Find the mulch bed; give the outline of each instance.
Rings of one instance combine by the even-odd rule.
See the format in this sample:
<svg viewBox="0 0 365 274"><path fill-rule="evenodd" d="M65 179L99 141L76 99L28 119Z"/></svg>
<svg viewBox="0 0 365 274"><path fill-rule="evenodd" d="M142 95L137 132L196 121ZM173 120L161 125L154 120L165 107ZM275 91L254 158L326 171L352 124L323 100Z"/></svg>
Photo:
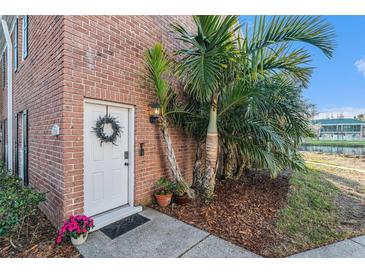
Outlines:
<svg viewBox="0 0 365 274"><path fill-rule="evenodd" d="M68 242L61 245L55 245L55 239L57 235L57 230L40 210L36 218L33 219L29 230L30 231L29 236L22 235L16 242L17 248L12 247L8 241L0 238L0 257L7 258L52 258L59 257L76 258L80 257L80 254L72 244Z"/></svg>
<svg viewBox="0 0 365 274"><path fill-rule="evenodd" d="M275 227L275 221L277 217L278 210L286 206L289 187L288 178L284 176L272 179L265 175L258 175L256 174L239 181L221 181L216 186L216 196L213 202L207 205L198 200L196 200L187 205L181 206L174 204L166 208L162 208L156 205L151 206L159 211L174 217L208 232L212 234L264 256L272 256L271 248L283 241L283 236L279 233Z"/></svg>

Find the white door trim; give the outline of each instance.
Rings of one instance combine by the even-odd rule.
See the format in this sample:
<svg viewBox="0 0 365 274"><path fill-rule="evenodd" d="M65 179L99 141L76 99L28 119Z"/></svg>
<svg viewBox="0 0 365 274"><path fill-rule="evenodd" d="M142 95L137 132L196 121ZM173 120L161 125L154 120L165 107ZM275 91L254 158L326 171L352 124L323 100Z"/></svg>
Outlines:
<svg viewBox="0 0 365 274"><path fill-rule="evenodd" d="M84 98L84 110L85 108L85 104L88 103L96 104L100 105L120 107L128 109L128 128L129 126L128 135L128 141L129 157L128 164L129 162L128 169L128 203L130 207L134 207L134 198L135 178L134 174L135 170L134 153L134 140L135 136L134 132L135 114L135 107L131 105L121 104L113 102L99 100L87 98ZM84 178L86 178L85 169L84 167ZM85 140L84 142L84 150L85 148ZM84 166L85 164L85 156L84 158ZM103 215L106 213L100 213Z"/></svg>

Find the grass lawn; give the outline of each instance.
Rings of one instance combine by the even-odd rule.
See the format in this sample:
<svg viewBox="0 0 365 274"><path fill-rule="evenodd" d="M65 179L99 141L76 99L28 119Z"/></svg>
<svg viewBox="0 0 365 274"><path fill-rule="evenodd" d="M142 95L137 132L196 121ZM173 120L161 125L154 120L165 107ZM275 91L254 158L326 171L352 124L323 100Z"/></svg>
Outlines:
<svg viewBox="0 0 365 274"><path fill-rule="evenodd" d="M310 140L305 140L304 145L323 146L331 146L350 147L365 147L365 140L357 141L336 140L326 140L308 139Z"/></svg>
<svg viewBox="0 0 365 274"><path fill-rule="evenodd" d="M340 192L335 186L327 181L322 179L320 172L309 168L308 173L295 173L290 181L290 187L288 197L288 206L279 211L276 225L280 232L286 236L281 244L273 249L274 254L280 256L286 254L296 253L301 250L309 249L342 239L350 235L340 228L340 224L339 211L335 202Z"/></svg>
<svg viewBox="0 0 365 274"><path fill-rule="evenodd" d="M321 153L305 151L302 151L301 154L303 155L304 159L308 161L313 162L332 165L338 166L346 168L354 168L365 171L365 157L361 157L361 159L360 160L358 156L349 155L337 154ZM318 165L316 169L320 169Z"/></svg>
<svg viewBox="0 0 365 274"><path fill-rule="evenodd" d="M341 192L346 193L351 196L358 198L365 203L365 158L359 158L340 155L320 153L308 152L302 152L304 159L311 162L311 164L307 164L308 166L320 171L323 177L341 190ZM325 166L329 164L330 166Z"/></svg>
<svg viewBox="0 0 365 274"><path fill-rule="evenodd" d="M307 173L295 172L290 180L290 186L288 196L288 205L279 212L276 224L278 229L286 236L284 242L273 250L273 253L279 255L291 253L305 249L309 249L350 237L365 234L365 174L360 172L313 164L309 164ZM332 155L325 155L314 153L304 152L304 159L312 161L347 167L364 167L364 160L356 158L349 159L349 158Z"/></svg>

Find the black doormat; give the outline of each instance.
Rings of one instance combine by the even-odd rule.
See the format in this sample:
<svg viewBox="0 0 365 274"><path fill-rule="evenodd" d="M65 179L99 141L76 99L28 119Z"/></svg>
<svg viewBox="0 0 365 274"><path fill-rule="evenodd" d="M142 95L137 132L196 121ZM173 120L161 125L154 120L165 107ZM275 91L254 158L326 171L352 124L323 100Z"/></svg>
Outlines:
<svg viewBox="0 0 365 274"><path fill-rule="evenodd" d="M149 221L149 219L145 217L138 214L135 214L108 225L102 228L101 231L106 235L112 240L121 235L145 223Z"/></svg>

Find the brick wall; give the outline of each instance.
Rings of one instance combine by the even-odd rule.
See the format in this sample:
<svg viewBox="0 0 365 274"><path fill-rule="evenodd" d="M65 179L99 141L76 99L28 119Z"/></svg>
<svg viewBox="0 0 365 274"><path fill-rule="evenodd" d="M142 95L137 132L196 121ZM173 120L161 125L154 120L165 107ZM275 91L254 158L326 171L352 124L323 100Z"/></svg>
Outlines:
<svg viewBox="0 0 365 274"><path fill-rule="evenodd" d="M18 32L19 37L18 44L18 70L14 75L13 94L14 116L20 111L28 108L29 138L29 181L32 186L47 192L48 200L41 208L56 225L69 215L83 212L83 108L84 97L126 104L135 105L135 202L140 205L150 202L155 181L162 176L168 176L169 171L161 136L157 126L149 123L148 105L157 100L152 86L145 82L144 52L157 42L162 42L171 53L178 43L172 36L170 24L174 21L188 25L192 23L190 16L29 16L29 51L27 59L22 62L21 21L19 17ZM186 179L191 182L194 156L194 142L177 129L170 130L178 162ZM0 95L0 111L1 119L6 118L6 88ZM57 137L51 137L51 126L56 123L60 125L61 135ZM140 143L145 143L145 156L138 155Z"/></svg>
<svg viewBox="0 0 365 274"><path fill-rule="evenodd" d="M64 141L65 163L64 167L66 199L65 215L72 213L78 213L83 211L83 165L81 160L83 156L83 97L135 105L135 203L146 203L150 201L155 182L159 177L168 175L168 168L160 134L157 127L149 122L148 105L157 100L152 87L146 83L144 75L145 71L143 57L145 51L157 42L163 42L170 53L176 47L177 41L172 38L170 23L177 22L191 24L191 16L66 16L64 24L65 42L64 75L65 79L64 96L64 122L62 126L69 134ZM178 130L171 130L174 147L176 151L178 163L182 169L187 180L191 181L194 156L194 142L185 136ZM139 156L138 152L140 143L145 143L145 156Z"/></svg>
<svg viewBox="0 0 365 274"><path fill-rule="evenodd" d="M51 128L53 124L61 122L63 80L62 76L63 58L63 16L29 16L28 23L29 36L28 51L28 57L22 62L22 23L21 16L19 16L18 25L18 69L13 75L13 126L15 139L16 121L16 114L24 109L28 109L29 143L29 182L31 186L47 193L47 202L43 204L41 208L54 223L58 223L63 217L63 173L62 142L56 137L51 137ZM7 86L0 94L1 120L7 118Z"/></svg>

